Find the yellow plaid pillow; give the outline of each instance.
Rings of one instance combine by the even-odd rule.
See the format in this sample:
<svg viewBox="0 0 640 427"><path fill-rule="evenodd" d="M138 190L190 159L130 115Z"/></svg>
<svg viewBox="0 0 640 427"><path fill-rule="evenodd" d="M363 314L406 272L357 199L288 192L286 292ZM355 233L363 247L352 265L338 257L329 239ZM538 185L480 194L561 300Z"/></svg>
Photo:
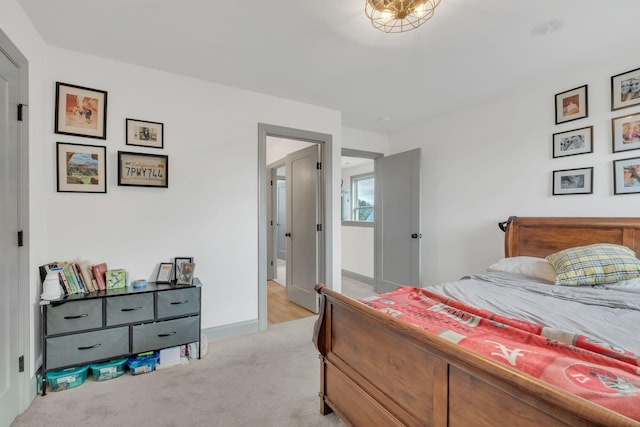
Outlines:
<svg viewBox="0 0 640 427"><path fill-rule="evenodd" d="M547 261L556 269L556 285L570 286L607 284L640 277L640 263L634 251L624 246L609 244L594 244L566 249L546 257Z"/></svg>

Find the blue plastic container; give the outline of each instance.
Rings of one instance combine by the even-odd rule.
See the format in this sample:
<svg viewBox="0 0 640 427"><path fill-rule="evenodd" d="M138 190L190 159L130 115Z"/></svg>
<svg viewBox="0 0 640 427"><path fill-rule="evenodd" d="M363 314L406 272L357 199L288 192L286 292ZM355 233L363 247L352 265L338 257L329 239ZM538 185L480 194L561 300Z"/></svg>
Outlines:
<svg viewBox="0 0 640 427"><path fill-rule="evenodd" d="M125 366L129 358L125 358L117 359L97 364L91 364L89 367L91 371L92 375L97 381L101 381L116 378L124 374Z"/></svg>
<svg viewBox="0 0 640 427"><path fill-rule="evenodd" d="M60 370L50 371L46 373L46 379L52 391L60 391L76 387L82 385L86 379L88 370L88 366L83 366L68 368Z"/></svg>
<svg viewBox="0 0 640 427"><path fill-rule="evenodd" d="M154 371L159 358L159 352L154 352L146 353L128 358L127 365L132 375L137 375L146 373Z"/></svg>

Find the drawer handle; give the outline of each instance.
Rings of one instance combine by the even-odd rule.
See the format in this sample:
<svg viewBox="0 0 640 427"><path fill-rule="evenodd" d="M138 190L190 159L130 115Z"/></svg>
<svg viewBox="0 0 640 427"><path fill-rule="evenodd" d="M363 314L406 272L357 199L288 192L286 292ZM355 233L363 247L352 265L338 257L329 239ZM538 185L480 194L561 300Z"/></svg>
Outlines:
<svg viewBox="0 0 640 427"><path fill-rule="evenodd" d="M66 316L63 318L67 320L83 318L88 316L88 314L79 314L81 315Z"/></svg>
<svg viewBox="0 0 640 427"><path fill-rule="evenodd" d="M176 305L185 304L189 302L189 300L183 300L185 301L176 302L172 302L169 304L173 305Z"/></svg>
<svg viewBox="0 0 640 427"><path fill-rule="evenodd" d="M126 312L139 310L143 307L141 306L136 306L138 307L126 308L121 309L121 311Z"/></svg>
<svg viewBox="0 0 640 427"><path fill-rule="evenodd" d="M101 343L98 343L91 346L78 347L78 350L88 350L102 346L101 345Z"/></svg>
<svg viewBox="0 0 640 427"><path fill-rule="evenodd" d="M158 334L158 337L167 337L175 335L178 332L174 331L173 332L162 334Z"/></svg>

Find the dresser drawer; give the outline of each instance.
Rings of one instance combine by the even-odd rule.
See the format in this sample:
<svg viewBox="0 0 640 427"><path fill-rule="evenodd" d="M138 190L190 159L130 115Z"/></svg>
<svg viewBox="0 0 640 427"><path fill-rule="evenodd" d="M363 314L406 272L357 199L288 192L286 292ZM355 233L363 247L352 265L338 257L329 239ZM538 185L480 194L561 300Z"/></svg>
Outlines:
<svg viewBox="0 0 640 427"><path fill-rule="evenodd" d="M60 304L53 304L46 306L47 314L47 335L52 335L70 332L100 328L102 327L102 299L89 299L85 300L71 301Z"/></svg>
<svg viewBox="0 0 640 427"><path fill-rule="evenodd" d="M152 321L154 317L153 293L145 293L141 294L105 298L106 308L106 325L111 326L132 323L147 321Z"/></svg>
<svg viewBox="0 0 640 427"><path fill-rule="evenodd" d="M98 331L75 334L46 339L46 368L49 370L64 366L68 366L84 364L93 361L111 358L129 354L129 327L118 327L120 328L106 329Z"/></svg>
<svg viewBox="0 0 640 427"><path fill-rule="evenodd" d="M190 317L160 322L132 326L132 353L137 353L165 348L188 343L195 342L200 340L200 315Z"/></svg>
<svg viewBox="0 0 640 427"><path fill-rule="evenodd" d="M198 314L200 311L200 287L190 287L188 288L176 289L158 292L157 295L157 315L158 319L185 315L192 314Z"/></svg>

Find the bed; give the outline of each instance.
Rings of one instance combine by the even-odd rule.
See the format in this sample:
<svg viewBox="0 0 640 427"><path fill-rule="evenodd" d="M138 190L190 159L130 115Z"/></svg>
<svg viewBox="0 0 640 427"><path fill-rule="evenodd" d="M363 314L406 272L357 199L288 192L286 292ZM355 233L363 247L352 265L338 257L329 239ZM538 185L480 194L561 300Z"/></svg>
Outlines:
<svg viewBox="0 0 640 427"><path fill-rule="evenodd" d="M639 422L465 348L335 292L319 284L316 288L321 300L319 316L314 327L313 341L320 354L320 410L323 415L334 411L347 425L358 426L546 426L640 426ZM568 248L601 243L627 246L640 255L640 218L608 218L512 217L500 224L505 232L505 257L524 256L543 257Z"/></svg>

